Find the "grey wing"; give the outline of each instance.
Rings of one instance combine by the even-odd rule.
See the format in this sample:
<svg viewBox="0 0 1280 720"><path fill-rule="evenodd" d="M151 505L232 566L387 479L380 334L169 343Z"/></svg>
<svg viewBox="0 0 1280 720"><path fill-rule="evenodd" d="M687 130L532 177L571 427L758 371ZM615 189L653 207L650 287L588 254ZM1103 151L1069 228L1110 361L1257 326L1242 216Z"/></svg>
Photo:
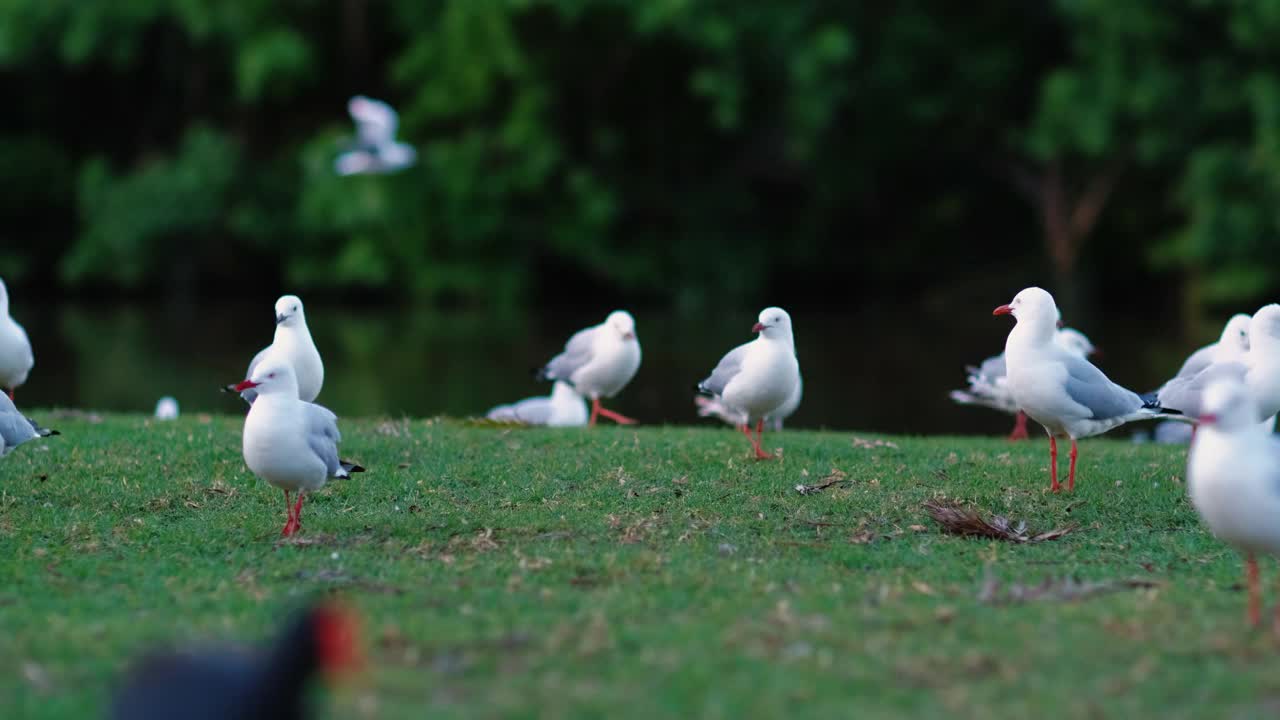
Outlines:
<svg viewBox="0 0 1280 720"><path fill-rule="evenodd" d="M717 396L721 395L729 382L740 372L742 364L748 345L744 344L734 349L724 356L709 376L699 384L699 389L703 391Z"/></svg>
<svg viewBox="0 0 1280 720"><path fill-rule="evenodd" d="M1215 379L1232 378L1243 382L1248 369L1242 362L1213 363L1194 375L1174 377L1156 392L1157 401L1165 408L1177 410L1188 416L1197 416L1201 414L1201 404L1204 391Z"/></svg>
<svg viewBox="0 0 1280 720"><path fill-rule="evenodd" d="M1127 416L1141 409L1144 403L1137 394L1114 383L1107 378L1104 373L1086 360L1064 354L1064 360L1068 373L1065 385L1066 392L1073 401L1089 410L1091 419L1106 419Z"/></svg>
<svg viewBox="0 0 1280 720"><path fill-rule="evenodd" d="M0 438L3 438L3 447L6 452L23 443L40 436L41 432L35 423L22 415L15 409L5 396L6 401L11 409L0 413Z"/></svg>
<svg viewBox="0 0 1280 720"><path fill-rule="evenodd" d="M592 327L580 331L574 334L567 343L564 351L554 357L544 368L541 374L546 379L569 381L573 373L591 361L593 354L593 339L598 327Z"/></svg>
<svg viewBox="0 0 1280 720"><path fill-rule="evenodd" d="M307 441L310 448L325 464L330 477L342 476L342 468L337 449L337 445L341 438L337 425L337 416L324 407L311 403L305 403L307 415Z"/></svg>
<svg viewBox="0 0 1280 720"><path fill-rule="evenodd" d="M272 346L268 346L255 355L249 364L245 377L248 378L252 376L255 370L266 357ZM258 395L257 391L251 388L243 391L240 395L247 402L252 405Z"/></svg>

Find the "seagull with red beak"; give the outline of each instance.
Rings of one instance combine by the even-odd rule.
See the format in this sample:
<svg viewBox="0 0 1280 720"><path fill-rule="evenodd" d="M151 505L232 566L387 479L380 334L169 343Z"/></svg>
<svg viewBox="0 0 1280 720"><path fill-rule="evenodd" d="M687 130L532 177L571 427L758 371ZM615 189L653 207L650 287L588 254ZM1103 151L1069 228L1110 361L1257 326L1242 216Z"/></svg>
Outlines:
<svg viewBox="0 0 1280 720"><path fill-rule="evenodd" d="M610 398L618 394L635 377L641 362L641 349L636 335L634 318L628 312L619 310L611 313L603 323L577 332L570 338L563 352L557 355L538 372L539 380L565 381L581 395L591 399L592 405L588 426L594 426L600 415L620 424L635 424L635 420L602 407L600 398Z"/></svg>
<svg viewBox="0 0 1280 720"><path fill-rule="evenodd" d="M759 334L757 338L732 350L722 358L709 377L698 384L697 389L717 402L751 442L755 458L759 460L774 458L761 447L765 419L777 415L796 394L801 381L790 315L779 307L769 307L761 312L751 331ZM750 434L754 422L756 435Z"/></svg>
<svg viewBox="0 0 1280 720"><path fill-rule="evenodd" d="M1249 598L1248 619L1255 626L1260 623L1260 590L1256 554L1280 555L1280 453L1280 440L1256 422L1259 411L1251 393L1245 384L1234 378L1211 382L1204 394L1199 430L1193 438L1188 458L1187 481L1191 502L1216 537L1240 549L1245 555ZM1280 636L1280 609L1278 605L1273 630Z"/></svg>
<svg viewBox="0 0 1280 720"><path fill-rule="evenodd" d="M1145 401L1137 394L1110 381L1104 373L1088 361L1062 348L1056 341L1058 310L1053 297L1042 288L1032 287L1020 291L1009 304L996 307L992 315L1012 315L1017 321L1006 341L1007 382L1018 408L1045 428L1050 440L1051 492L1060 491L1057 473L1057 439L1069 439L1071 443L1068 492L1074 489L1078 439L1100 434L1129 422L1166 417L1182 418L1180 411L1161 408L1158 403Z"/></svg>
<svg viewBox="0 0 1280 720"><path fill-rule="evenodd" d="M337 445L340 440L336 415L324 407L298 399L297 383L292 365L284 362L267 362L256 369L249 378L234 387L237 392L254 389L258 395L246 417L243 433L243 453L246 463L252 472L284 491L288 518L281 534L287 538L299 530L304 493L321 488L329 478L345 478L352 472L364 472L363 467L339 459ZM296 505L290 505L290 492L297 492Z"/></svg>

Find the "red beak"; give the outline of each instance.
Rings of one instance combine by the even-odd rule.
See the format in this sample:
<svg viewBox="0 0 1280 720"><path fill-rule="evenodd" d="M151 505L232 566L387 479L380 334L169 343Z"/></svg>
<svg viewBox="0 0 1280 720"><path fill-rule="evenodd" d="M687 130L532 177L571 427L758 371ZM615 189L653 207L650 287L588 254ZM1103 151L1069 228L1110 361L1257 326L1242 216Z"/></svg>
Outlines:
<svg viewBox="0 0 1280 720"><path fill-rule="evenodd" d="M1210 425L1215 423L1219 420L1215 414L1203 414L1198 417L1198 421L1202 424L1208 424Z"/></svg>
<svg viewBox="0 0 1280 720"><path fill-rule="evenodd" d="M242 392L248 389L254 388L260 385L260 384L247 379L234 386L234 390L237 392Z"/></svg>
<svg viewBox="0 0 1280 720"><path fill-rule="evenodd" d="M753 325L752 330L753 333L757 333L761 332L765 329L765 325L761 323L757 322L757 323Z"/></svg>
<svg viewBox="0 0 1280 720"><path fill-rule="evenodd" d="M997 316L1001 315L1012 314L1012 309L1010 305L1006 304L1007 305L1002 305L994 309L993 316Z"/></svg>
<svg viewBox="0 0 1280 720"><path fill-rule="evenodd" d="M622 337L623 337L624 340L631 340L635 338L635 334L632 332L627 332L629 333L624 333Z"/></svg>

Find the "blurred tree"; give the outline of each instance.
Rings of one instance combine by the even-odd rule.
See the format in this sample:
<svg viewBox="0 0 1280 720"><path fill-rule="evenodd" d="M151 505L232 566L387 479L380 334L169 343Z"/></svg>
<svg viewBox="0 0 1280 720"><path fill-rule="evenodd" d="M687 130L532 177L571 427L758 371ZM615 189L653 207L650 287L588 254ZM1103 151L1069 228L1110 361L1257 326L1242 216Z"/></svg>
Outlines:
<svg viewBox="0 0 1280 720"><path fill-rule="evenodd" d="M123 0L101 3L0 0L0 89L22 99L0 122L0 213L34 220L41 240L0 256L0 270L77 287L242 287L248 278L304 289L355 288L420 297L512 305L532 295L569 298L568 279L598 293L658 298L694 307L786 289L794 296L840 297L852 291L927 289L950 277L1030 276L1045 258L1066 291L1087 257L1091 273L1111 273L1138 257L1157 272L1185 274L1197 297L1226 301L1275 290L1280 278L1264 260L1277 245L1274 200L1280 185L1280 79L1271 68L1280 31L1280 0L1193 0L1139 4L1091 0L868 3L700 0L341 0ZM336 178L331 162L352 133L343 103L355 92L385 98L402 110L401 134L419 150L419 165L396 175ZM1018 241L1038 232L1043 248ZM1085 244L1094 235L1124 242Z"/></svg>

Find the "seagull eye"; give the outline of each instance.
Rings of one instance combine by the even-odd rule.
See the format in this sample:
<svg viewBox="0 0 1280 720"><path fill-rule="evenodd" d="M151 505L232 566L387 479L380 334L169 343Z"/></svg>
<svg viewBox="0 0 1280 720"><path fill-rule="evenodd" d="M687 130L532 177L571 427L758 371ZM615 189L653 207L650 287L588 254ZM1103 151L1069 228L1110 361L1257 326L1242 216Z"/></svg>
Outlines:
<svg viewBox="0 0 1280 720"><path fill-rule="evenodd" d="M268 374L268 378L272 378L276 377L276 373L273 372Z"/></svg>

